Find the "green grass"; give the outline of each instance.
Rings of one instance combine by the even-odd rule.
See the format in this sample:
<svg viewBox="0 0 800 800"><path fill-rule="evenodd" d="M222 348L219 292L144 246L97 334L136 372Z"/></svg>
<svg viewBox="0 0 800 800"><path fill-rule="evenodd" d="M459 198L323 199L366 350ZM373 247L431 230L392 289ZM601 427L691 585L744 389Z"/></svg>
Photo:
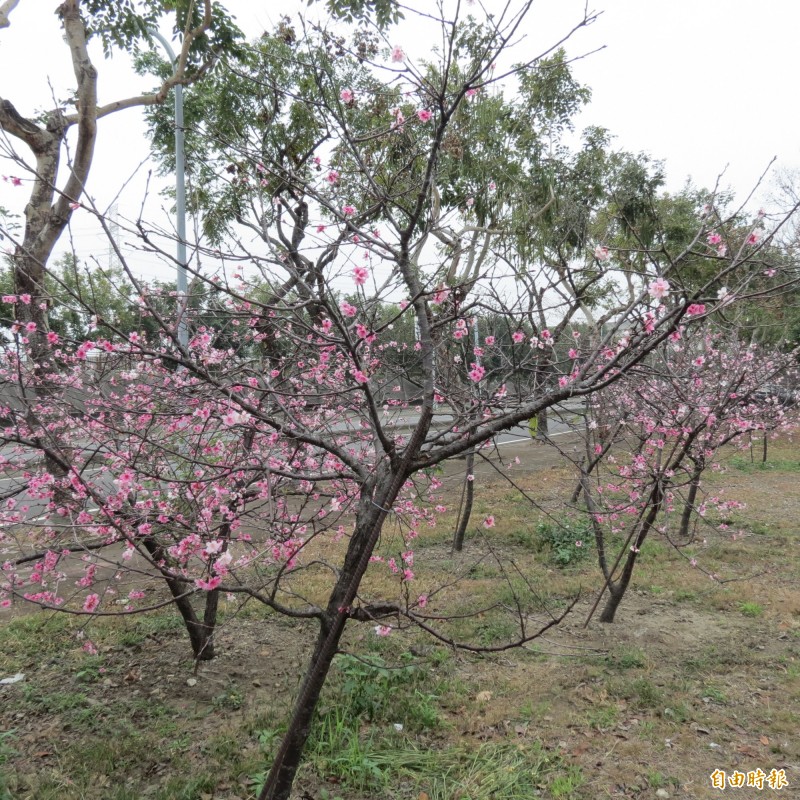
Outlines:
<svg viewBox="0 0 800 800"><path fill-rule="evenodd" d="M609 664L618 669L623 670L643 668L647 665L647 656L640 648L634 647L621 647L608 654L608 660Z"/></svg>
<svg viewBox="0 0 800 800"><path fill-rule="evenodd" d="M761 461L761 451L759 446L754 454L754 461L751 462L750 457L740 456L735 456L729 460L730 466L742 472L749 473L754 473L764 471L787 472L796 472L800 471L800 461L792 459L769 459L765 462Z"/></svg>
<svg viewBox="0 0 800 800"><path fill-rule="evenodd" d="M548 520L539 522L534 529L535 541L538 549L544 552L551 563L561 568L575 565L585 560L592 550L593 545L590 528L584 521L567 519L560 523Z"/></svg>
<svg viewBox="0 0 800 800"><path fill-rule="evenodd" d="M765 609L759 604L755 602L743 601L738 604L739 611L745 616L753 618L761 616Z"/></svg>
<svg viewBox="0 0 800 800"><path fill-rule="evenodd" d="M549 786L550 793L555 800L570 800L576 796L576 792L582 787L585 781L580 768L572 766L556 776L551 782Z"/></svg>
<svg viewBox="0 0 800 800"><path fill-rule="evenodd" d="M614 705L600 705L590 709L587 715L587 722L590 727L597 730L606 730L611 728L618 722L619 716L619 711Z"/></svg>

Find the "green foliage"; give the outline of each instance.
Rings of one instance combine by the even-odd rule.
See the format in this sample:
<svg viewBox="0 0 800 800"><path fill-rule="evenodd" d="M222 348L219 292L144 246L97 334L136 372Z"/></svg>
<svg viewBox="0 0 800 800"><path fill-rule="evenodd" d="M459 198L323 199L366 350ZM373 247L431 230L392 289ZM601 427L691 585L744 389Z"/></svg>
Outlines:
<svg viewBox="0 0 800 800"><path fill-rule="evenodd" d="M554 777L549 786L549 790L552 796L556 800L570 800L576 797L576 792L585 784L585 779L579 766L571 766Z"/></svg>
<svg viewBox="0 0 800 800"><path fill-rule="evenodd" d="M149 29L158 28L162 19L171 14L173 21L173 34L177 37L188 29L193 29L201 24L204 12L204 3L193 0L145 0L138 2L131 0L83 0L81 7L90 37L100 37L106 57L110 55L113 47L135 53L144 45L149 48L150 41ZM190 77L207 66L222 52L229 56L238 54L243 35L221 3L213 2L211 15L212 23L207 31L192 42L187 64Z"/></svg>
<svg viewBox="0 0 800 800"><path fill-rule="evenodd" d="M590 727L599 730L606 730L613 727L617 723L619 716L619 709L614 705L601 705L592 708L587 714L587 721Z"/></svg>
<svg viewBox="0 0 800 800"><path fill-rule="evenodd" d="M745 616L753 618L761 616L764 612L764 608L759 603L750 601L743 601L738 604L739 611Z"/></svg>
<svg viewBox="0 0 800 800"><path fill-rule="evenodd" d="M240 688L233 684L230 684L225 691L215 696L212 700L212 704L216 709L223 710L237 710L241 709L244 703L244 696Z"/></svg>
<svg viewBox="0 0 800 800"><path fill-rule="evenodd" d="M347 22L352 23L360 19L373 17L378 27L384 29L404 18L398 3L394 0L327 0L326 5L332 15ZM309 5L313 4L316 0L309 0Z"/></svg>
<svg viewBox="0 0 800 800"><path fill-rule="evenodd" d="M436 695L422 691L426 673L416 664L410 654L404 652L398 666L388 666L384 660L377 656L361 659L350 656L342 656L337 663L338 669L336 711L344 709L349 718L365 718L371 722L399 723L413 730L422 730L437 726L439 719L434 703Z"/></svg>
<svg viewBox="0 0 800 800"><path fill-rule="evenodd" d="M6 776L6 764L16 753L11 744L15 734L14 730L0 732L0 800L12 800L12 796Z"/></svg>
<svg viewBox="0 0 800 800"><path fill-rule="evenodd" d="M551 562L562 568L579 563L586 558L592 547L591 531L587 524L576 520L567 519L559 524L553 520L539 522L535 529L535 533L539 548L546 551Z"/></svg>
<svg viewBox="0 0 800 800"><path fill-rule="evenodd" d="M624 670L636 668L642 668L646 666L647 662L645 653L641 649L633 647L627 647L618 649L609 655L608 659L611 664L617 668Z"/></svg>

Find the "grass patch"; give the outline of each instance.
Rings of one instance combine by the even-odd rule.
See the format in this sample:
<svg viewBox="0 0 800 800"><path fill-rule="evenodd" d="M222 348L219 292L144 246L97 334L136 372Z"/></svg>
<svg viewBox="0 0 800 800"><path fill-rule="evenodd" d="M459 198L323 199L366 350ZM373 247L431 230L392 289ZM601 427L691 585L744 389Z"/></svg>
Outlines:
<svg viewBox="0 0 800 800"><path fill-rule="evenodd" d="M592 548L591 533L588 525L579 521L567 519L562 524L551 520L539 522L535 528L535 541L539 550L544 551L549 561L558 567L563 568L577 564L585 560Z"/></svg>
<svg viewBox="0 0 800 800"><path fill-rule="evenodd" d="M743 601L738 604L739 611L745 616L753 618L761 616L764 612L764 608L758 603L750 601Z"/></svg>
<svg viewBox="0 0 800 800"><path fill-rule="evenodd" d="M608 660L609 664L617 669L623 670L643 668L647 665L647 656L640 648L634 647L621 647L608 655Z"/></svg>

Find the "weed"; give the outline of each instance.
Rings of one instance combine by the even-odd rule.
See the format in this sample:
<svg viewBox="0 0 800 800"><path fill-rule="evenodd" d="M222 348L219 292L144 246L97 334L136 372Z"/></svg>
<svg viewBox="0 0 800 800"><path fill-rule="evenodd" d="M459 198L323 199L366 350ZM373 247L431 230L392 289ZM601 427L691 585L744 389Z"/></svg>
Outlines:
<svg viewBox="0 0 800 800"><path fill-rule="evenodd" d="M663 709L662 716L665 718L677 723L685 723L689 718L689 712L685 705L681 703L677 703L669 707Z"/></svg>
<svg viewBox="0 0 800 800"><path fill-rule="evenodd" d="M244 696L241 690L236 686L232 684L225 691L216 696L212 700L212 704L215 709L220 710L226 709L233 710L240 710L244 703Z"/></svg>
<svg viewBox="0 0 800 800"><path fill-rule="evenodd" d="M745 616L754 618L762 615L765 609L759 604L755 602L743 601L738 604L740 612Z"/></svg>
<svg viewBox="0 0 800 800"><path fill-rule="evenodd" d="M574 797L577 790L584 784L585 780L579 767L571 766L564 772L556 776L550 783L549 790L552 796L556 800L569 800Z"/></svg>
<svg viewBox="0 0 800 800"><path fill-rule="evenodd" d="M365 718L371 722L400 723L415 731L436 727L439 722L438 710L433 702L438 698L435 694L423 692L421 688L426 672L415 663L410 653L403 653L398 666L388 666L383 659L373 656L369 660L343 656L338 663L338 697L337 708L343 708L352 719Z"/></svg>
<svg viewBox="0 0 800 800"><path fill-rule="evenodd" d="M723 705L727 703L727 698L723 691L713 686L707 685L703 687L701 694L702 698L718 704Z"/></svg>
<svg viewBox="0 0 800 800"><path fill-rule="evenodd" d="M517 545L526 549L533 550L537 549L539 544L535 535L529 528L522 528L518 529L515 529L508 534L508 541L513 544Z"/></svg>
<svg viewBox="0 0 800 800"><path fill-rule="evenodd" d="M587 715L587 721L590 727L601 731L610 729L617 723L619 714L618 710L615 706L609 705L602 705L592 708Z"/></svg>
<svg viewBox="0 0 800 800"><path fill-rule="evenodd" d="M541 522L536 526L535 531L539 549L547 551L551 562L562 568L578 563L586 558L592 546L589 527L585 524L568 519L562 523L550 522Z"/></svg>
<svg viewBox="0 0 800 800"><path fill-rule="evenodd" d="M494 564L481 562L471 566L468 572L468 577L475 579L491 579L500 577L502 573L500 569Z"/></svg>
<svg viewBox="0 0 800 800"><path fill-rule="evenodd" d="M6 777L6 773L5 766L9 759L16 755L16 751L11 747L10 742L15 735L15 731L11 730L4 732L0 732L0 800L12 800L12 795Z"/></svg>
<svg viewBox="0 0 800 800"><path fill-rule="evenodd" d="M651 789L656 789L663 788L668 783L668 779L661 772L655 771L648 771L646 778L648 785Z"/></svg>
<svg viewBox="0 0 800 800"><path fill-rule="evenodd" d="M639 708L655 708L662 704L662 695L660 691L649 679L643 677L630 681L615 681L609 683L608 689L614 696L621 697L634 702Z"/></svg>
<svg viewBox="0 0 800 800"><path fill-rule="evenodd" d="M609 663L618 669L624 670L645 667L647 663L646 655L641 649L633 647L623 647L609 654L608 659Z"/></svg>

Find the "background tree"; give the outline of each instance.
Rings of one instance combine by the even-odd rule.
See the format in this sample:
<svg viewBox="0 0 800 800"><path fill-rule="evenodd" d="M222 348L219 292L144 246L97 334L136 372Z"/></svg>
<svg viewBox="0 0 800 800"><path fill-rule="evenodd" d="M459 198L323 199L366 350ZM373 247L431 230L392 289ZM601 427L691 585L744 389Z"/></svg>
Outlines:
<svg viewBox="0 0 800 800"><path fill-rule="evenodd" d="M219 6L208 0L201 4L182 2L170 5L154 0L138 4L109 2L98 0L81 5L80 0L66 0L57 9L74 70L76 85L75 94L39 119L21 114L9 98L0 98L0 127L9 137L25 146L35 160L32 164L14 151L7 154L31 188L22 236L16 239L12 259L16 294L30 297L31 301L19 307L19 320L37 326L29 333L34 361L44 363L49 356L46 338L48 327L47 311L48 301L44 277L47 263L58 240L68 224L73 210L84 201L84 193L91 168L97 134L97 123L104 117L128 108L163 103L173 85L193 82L211 67L222 49L234 47L240 34ZM100 103L97 91L97 70L90 58L86 43L93 35L100 38L108 54L114 47L133 52L142 40L149 40L148 28L157 25L165 15L173 16L176 33L183 34L175 68L164 80L156 92ZM78 132L70 154L66 180L59 186L58 175L67 136L73 128ZM5 23L13 36L13 19L6 14Z"/></svg>
<svg viewBox="0 0 800 800"><path fill-rule="evenodd" d="M735 500L703 493L702 475L722 457L722 449L729 445L746 446L753 432L759 432L764 438L797 425L797 411L764 394L763 389L795 365L795 353L770 352L742 341L737 332L727 331L710 321L687 332L682 327L623 378L592 396L581 432L581 445L574 453L565 447L562 455L575 466L580 478L572 501L582 497L581 512L587 517L608 596L599 619L611 623L629 586L638 559L648 537L655 536L680 550L696 540L698 522L706 524L705 531L716 532L711 512L725 513L740 506ZM691 315L705 315L704 307L698 304L689 309ZM592 613L604 594L600 591ZM686 556L695 567L698 560ZM728 533L728 524L719 528Z"/></svg>

